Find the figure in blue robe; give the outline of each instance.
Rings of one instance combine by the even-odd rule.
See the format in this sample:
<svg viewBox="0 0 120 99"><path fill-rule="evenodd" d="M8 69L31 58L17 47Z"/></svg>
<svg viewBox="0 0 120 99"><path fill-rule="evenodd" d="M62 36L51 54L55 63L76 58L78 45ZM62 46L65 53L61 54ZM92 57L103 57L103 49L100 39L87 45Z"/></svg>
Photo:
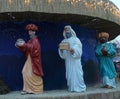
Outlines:
<svg viewBox="0 0 120 99"><path fill-rule="evenodd" d="M112 44L108 43L107 43L109 36L109 34L104 32L101 32L99 35L99 39L100 43L96 46L95 53L98 60L99 66L99 70L100 76L102 79L103 88L116 88L115 78L117 75L115 67L113 62L112 59L116 54L116 50L114 46Z"/></svg>

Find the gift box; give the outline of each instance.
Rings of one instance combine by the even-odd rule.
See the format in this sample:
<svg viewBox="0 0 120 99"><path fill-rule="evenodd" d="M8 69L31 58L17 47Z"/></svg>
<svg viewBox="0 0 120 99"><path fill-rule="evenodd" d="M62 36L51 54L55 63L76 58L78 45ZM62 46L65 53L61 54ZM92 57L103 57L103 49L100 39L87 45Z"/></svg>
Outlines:
<svg viewBox="0 0 120 99"><path fill-rule="evenodd" d="M18 46L22 44L22 45L26 42L22 39L21 38L17 39L17 40L15 44L15 46Z"/></svg>
<svg viewBox="0 0 120 99"><path fill-rule="evenodd" d="M18 38L16 42L18 43L22 43L25 42L23 39L19 38L19 40Z"/></svg>
<svg viewBox="0 0 120 99"><path fill-rule="evenodd" d="M69 43L65 42L59 44L59 49L64 50L69 50L70 48Z"/></svg>

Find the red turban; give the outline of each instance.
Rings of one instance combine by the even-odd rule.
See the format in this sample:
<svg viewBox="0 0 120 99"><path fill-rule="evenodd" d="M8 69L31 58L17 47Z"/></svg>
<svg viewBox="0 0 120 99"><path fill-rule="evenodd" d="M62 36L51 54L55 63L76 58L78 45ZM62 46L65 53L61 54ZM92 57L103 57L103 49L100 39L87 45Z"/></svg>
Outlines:
<svg viewBox="0 0 120 99"><path fill-rule="evenodd" d="M38 30L38 26L34 24L29 24L26 26L26 30L27 30L30 31L28 30L37 31Z"/></svg>

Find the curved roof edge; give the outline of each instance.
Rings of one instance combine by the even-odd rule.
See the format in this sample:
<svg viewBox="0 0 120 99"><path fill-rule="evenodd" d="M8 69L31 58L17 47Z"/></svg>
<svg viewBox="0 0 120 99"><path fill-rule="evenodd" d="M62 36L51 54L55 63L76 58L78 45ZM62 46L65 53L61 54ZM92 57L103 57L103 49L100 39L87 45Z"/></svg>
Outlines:
<svg viewBox="0 0 120 99"><path fill-rule="evenodd" d="M0 11L1 13L6 12L23 12L28 11L44 13L48 13L53 14L51 13L62 14L69 14L84 15L94 17L96 17L107 20L114 22L120 25L120 11L113 3L108 0L103 0L105 1L99 0L1 0L0 7Z"/></svg>

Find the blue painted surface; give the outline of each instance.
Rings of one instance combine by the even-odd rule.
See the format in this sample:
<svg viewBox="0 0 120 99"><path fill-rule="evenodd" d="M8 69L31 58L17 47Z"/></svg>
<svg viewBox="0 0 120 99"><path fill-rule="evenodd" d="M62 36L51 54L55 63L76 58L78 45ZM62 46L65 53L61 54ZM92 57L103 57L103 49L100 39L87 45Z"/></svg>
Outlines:
<svg viewBox="0 0 120 99"><path fill-rule="evenodd" d="M26 41L30 40L29 39L29 35L28 35L26 30L25 29L26 24L31 23L31 22L4 22L0 22L0 75L5 81L7 83L11 90L21 90L22 88L23 83L22 82L22 76L21 72L25 61L25 56L21 53L19 49L17 49L14 45L16 41L16 39L21 38L22 38ZM66 86L65 73L64 61L61 59L60 58L58 54L58 45L63 38L63 36L62 35L64 26L68 24L66 23L60 23L40 22L32 22L33 23L34 23L39 26L39 30L37 33L39 39L41 44L42 56L42 60L44 75L43 79L44 81L44 90L62 89L67 87ZM78 25L71 25L74 30L81 41L83 45L83 50L82 61L84 73L85 82L88 83L95 83L98 79L97 72L98 72L96 64L97 61L95 56L94 49L96 45L97 41L96 40L96 36L97 32L93 30L86 28L81 27Z"/></svg>

